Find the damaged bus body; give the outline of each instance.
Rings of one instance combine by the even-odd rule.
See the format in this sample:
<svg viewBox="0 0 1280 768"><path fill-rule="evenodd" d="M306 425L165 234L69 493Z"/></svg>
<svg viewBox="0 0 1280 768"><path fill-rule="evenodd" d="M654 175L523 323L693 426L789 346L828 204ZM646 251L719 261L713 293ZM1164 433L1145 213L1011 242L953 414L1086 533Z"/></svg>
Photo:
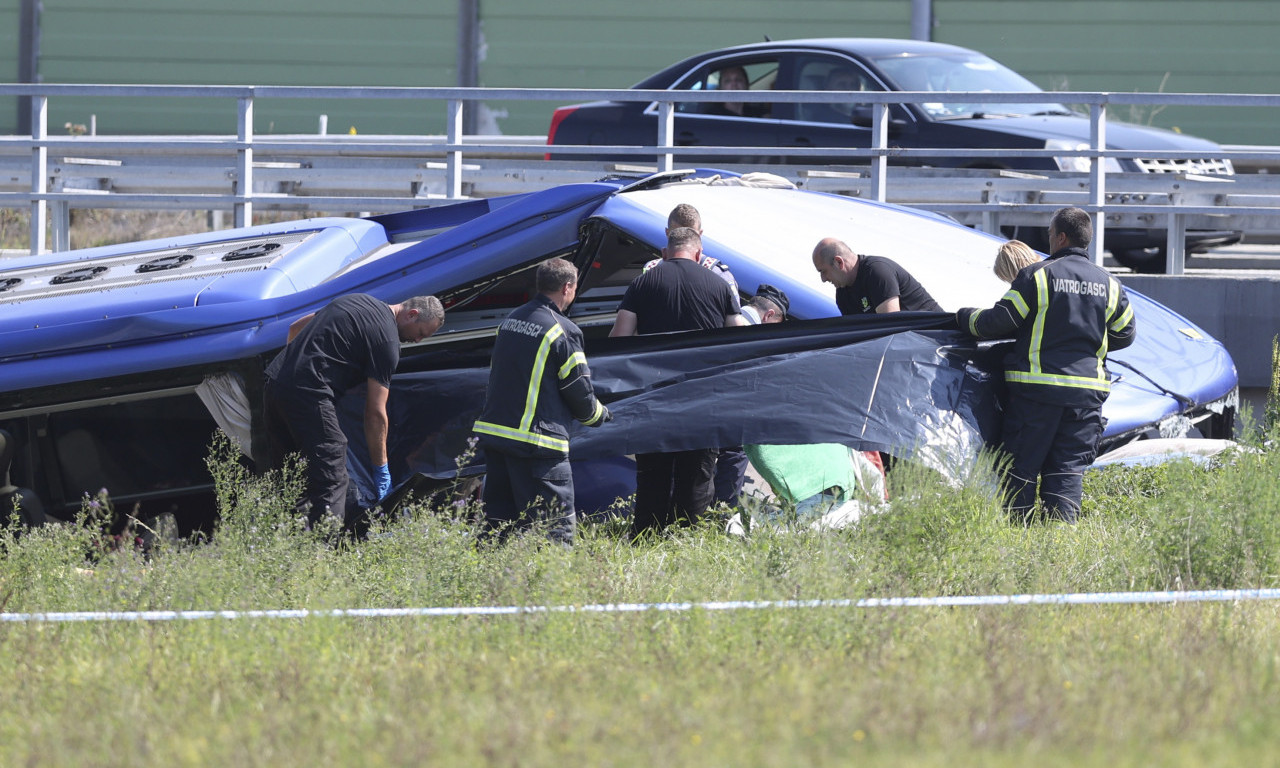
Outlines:
<svg viewBox="0 0 1280 768"><path fill-rule="evenodd" d="M587 507L629 494L628 453L761 443L835 442L929 460L944 470L998 436L998 378L982 347L955 331L949 313L903 313L898 317L838 318L831 286L822 283L809 261L813 245L824 236L840 237L862 252L887 256L911 270L947 311L994 303L1006 289L990 271L999 240L938 216L891 205L800 190L711 171L682 171L639 178L619 178L367 218L316 218L192 236L11 259L0 265L0 428L11 437L10 487L23 488L30 521L73 518L85 498L106 489L118 508L145 517L174 511L183 533L208 527L215 513L206 453L215 427L229 432L249 459L263 456L260 404L263 367L285 343L289 323L340 295L361 291L391 303L418 294L436 294L447 304L446 326L435 337L405 347L390 397L392 480L453 478L483 396L492 335L501 318L531 295L533 268L548 257L564 256L580 268L579 297L569 313L583 329L597 390L616 416L613 423L573 438L575 471ZM1169 309L1130 291L1140 330L1136 344L1109 357L1113 390L1104 410L1108 447L1153 436L1229 437L1235 415L1236 373L1224 346ZM666 213L683 201L702 211L706 252L727 263L748 295L762 282L786 291L794 323L656 337L608 339L609 327L625 287L665 243ZM359 419L359 392L348 397L353 476L364 506L371 505ZM482 456L465 472L482 472Z"/></svg>

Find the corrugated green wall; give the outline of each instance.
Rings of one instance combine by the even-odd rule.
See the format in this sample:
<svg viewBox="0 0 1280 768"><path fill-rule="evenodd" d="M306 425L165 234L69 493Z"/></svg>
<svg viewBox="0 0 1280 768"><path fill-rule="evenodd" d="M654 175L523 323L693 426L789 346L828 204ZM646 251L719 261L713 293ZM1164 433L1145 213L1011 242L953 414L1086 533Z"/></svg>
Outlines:
<svg viewBox="0 0 1280 768"><path fill-rule="evenodd" d="M983 50L1048 90L1112 91L1116 92L1280 93L1280 1L1264 0L934 0L935 40ZM1280 111L1266 109L1167 107L1152 115L1149 109L1113 114L1116 118L1173 128L1226 143L1280 144L1280 133L1273 127L1280 119Z"/></svg>
<svg viewBox="0 0 1280 768"><path fill-rule="evenodd" d="M6 52L7 61L0 65L0 78L5 82L17 82L19 78L19 40L20 6L18 0L0 0L0 51ZM12 98L0 98L0 132L13 133L12 127L16 126L17 116L16 100ZM24 131L30 129L24 125Z"/></svg>
<svg viewBox="0 0 1280 768"><path fill-rule="evenodd" d="M663 0L591 2L587 0L480 0L488 55L481 67L482 85L500 87L626 87L683 58L714 48L773 39L832 36L903 37L910 35L910 0ZM545 133L554 104L495 103L489 106L510 112L502 127L506 133Z"/></svg>
<svg viewBox="0 0 1280 768"><path fill-rule="evenodd" d="M348 0L220 0L215 3L196 3L185 0L73 0L44 3L41 68L44 82L97 83L410 86L455 84L456 3L452 0L352 2ZM101 133L234 133L237 125L234 103L194 100L169 103L146 99L107 102L88 98L69 98L50 101L50 126L61 126L66 122L86 123L94 113ZM331 132L343 132L353 125L361 132L428 133L442 129L444 107L425 115L423 106L394 101L312 102L281 100L256 102L255 129L262 133L316 132L319 114L329 114Z"/></svg>
<svg viewBox="0 0 1280 768"><path fill-rule="evenodd" d="M41 68L45 82L354 85L454 85L458 0L231 0L205 4L182 0L45 0ZM1277 92L1280 81L1280 0L934 0L934 39L986 51L1047 89L1194 92ZM480 68L481 85L503 87L624 87L685 56L722 45L810 36L909 36L911 0L648 0L480 0L486 54ZM52 100L49 124L84 123L95 113L102 133L230 133L236 128L234 106L224 103L106 102L87 98ZM427 109L401 102L330 103L261 102L255 107L258 133L314 132L321 113L328 114L330 132L431 133L443 131L443 108ZM1280 144L1273 110L1173 108L1115 115L1233 143ZM544 133L553 103L489 103L500 116L497 126L506 134ZM6 80L16 79L18 0L0 0L0 50L12 52ZM15 103L0 104L0 132L14 132Z"/></svg>

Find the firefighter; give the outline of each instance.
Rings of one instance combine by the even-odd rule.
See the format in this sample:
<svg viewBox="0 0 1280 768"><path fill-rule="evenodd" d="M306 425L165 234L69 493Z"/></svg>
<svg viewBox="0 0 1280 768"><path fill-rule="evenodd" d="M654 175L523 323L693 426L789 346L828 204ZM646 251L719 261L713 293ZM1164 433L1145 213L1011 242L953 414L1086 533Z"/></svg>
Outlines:
<svg viewBox="0 0 1280 768"><path fill-rule="evenodd" d="M499 327L492 355L485 407L473 428L485 452L487 472L483 495L487 531L503 536L539 523L546 526L550 540L571 546L576 525L572 474L568 459L570 426L573 419L594 427L611 420L611 413L595 396L582 346L582 332L563 313L576 297L578 270L568 261L558 258L540 264L536 272L537 296L511 313Z"/></svg>
<svg viewBox="0 0 1280 768"><path fill-rule="evenodd" d="M1083 470L1093 462L1105 423L1100 410L1109 392L1109 377L1104 361L1109 351L1129 347L1136 335L1135 319L1126 294L1118 280L1092 262L1086 250L1092 238L1092 224L1087 212L1075 207L1055 211L1048 228L1050 257L1020 270L1007 293L990 309L965 308L956 313L959 327L978 338L1016 338L1004 361L1009 398L1003 426L1003 447L1011 459L1006 471L1006 501L1012 522L1029 524L1040 480L1039 498L1048 517L1074 523L1081 507Z"/></svg>

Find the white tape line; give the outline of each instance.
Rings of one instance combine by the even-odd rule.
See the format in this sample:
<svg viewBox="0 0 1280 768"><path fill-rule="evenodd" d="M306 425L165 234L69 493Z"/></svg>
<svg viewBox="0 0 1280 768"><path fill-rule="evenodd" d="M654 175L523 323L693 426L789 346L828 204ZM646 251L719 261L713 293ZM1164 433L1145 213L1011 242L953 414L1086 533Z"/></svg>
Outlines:
<svg viewBox="0 0 1280 768"><path fill-rule="evenodd" d="M1280 589L1240 590L1041 594L812 600L602 604L545 606L469 606L422 608L305 609L253 610L0 613L0 622L28 623L139 621L186 621L216 619L296 619L318 617L341 618L447 617L507 615L548 613L634 613L650 611L669 612L820 608L972 607L977 606L1147 604L1280 600Z"/></svg>

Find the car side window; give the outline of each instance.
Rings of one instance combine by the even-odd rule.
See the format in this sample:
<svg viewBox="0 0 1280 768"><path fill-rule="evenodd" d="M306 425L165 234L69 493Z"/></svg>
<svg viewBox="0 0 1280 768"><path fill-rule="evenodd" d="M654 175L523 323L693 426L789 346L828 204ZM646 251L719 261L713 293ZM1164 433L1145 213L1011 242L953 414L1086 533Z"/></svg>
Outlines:
<svg viewBox="0 0 1280 768"><path fill-rule="evenodd" d="M862 92L884 90L862 67L847 59L824 56L800 57L797 63L796 89L801 90ZM851 96L848 102L826 103L796 103L795 119L810 122L849 124L865 126L870 124L870 105Z"/></svg>
<svg viewBox="0 0 1280 768"><path fill-rule="evenodd" d="M720 61L707 64L689 75L674 86L674 90L707 91L724 91L727 99L722 102L676 102L677 113L738 117L770 117L772 112L772 105L763 103L748 103L731 100L731 92L737 90L773 90L780 64L776 58L742 61Z"/></svg>

